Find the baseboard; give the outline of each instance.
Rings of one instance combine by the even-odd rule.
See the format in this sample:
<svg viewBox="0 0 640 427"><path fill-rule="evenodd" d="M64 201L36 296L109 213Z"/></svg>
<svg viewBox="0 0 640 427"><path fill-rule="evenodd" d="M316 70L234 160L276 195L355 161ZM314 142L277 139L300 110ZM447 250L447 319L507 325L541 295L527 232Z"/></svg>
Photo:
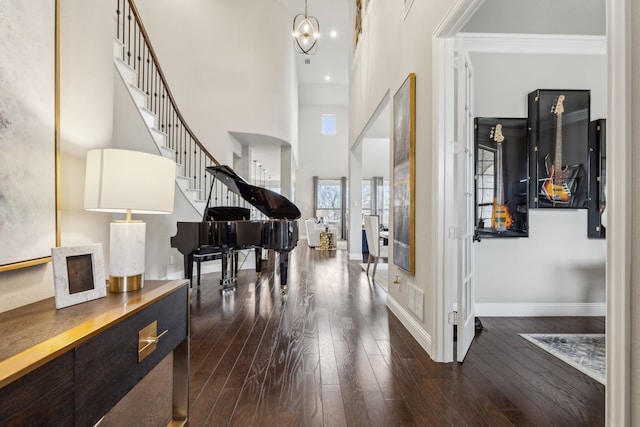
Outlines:
<svg viewBox="0 0 640 427"><path fill-rule="evenodd" d="M349 260L356 260L362 262L363 256L361 252L356 252L358 253L349 253L348 256Z"/></svg>
<svg viewBox="0 0 640 427"><path fill-rule="evenodd" d="M474 303L475 316L483 317L537 317L560 316L606 316L606 303Z"/></svg>
<svg viewBox="0 0 640 427"><path fill-rule="evenodd" d="M426 352L432 358L432 342L431 337L415 319L410 313L406 310L393 298L388 293L387 298L387 306L409 332Z"/></svg>

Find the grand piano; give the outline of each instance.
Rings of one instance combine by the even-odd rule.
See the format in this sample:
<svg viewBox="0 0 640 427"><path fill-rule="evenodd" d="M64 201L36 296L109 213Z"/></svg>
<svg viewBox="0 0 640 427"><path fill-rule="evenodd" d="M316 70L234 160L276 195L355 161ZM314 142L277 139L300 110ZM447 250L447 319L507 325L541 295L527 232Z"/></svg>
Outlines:
<svg viewBox="0 0 640 427"><path fill-rule="evenodd" d="M270 249L279 253L280 281L282 293L287 291L287 277L289 252L295 248L298 240L298 224L296 220L301 216L299 209L285 197L271 190L251 185L226 165L206 167L207 172L213 175L210 191L202 222L177 222L177 234L171 238L171 246L178 249L184 256L184 269L186 278L192 280L194 259L213 259L220 258L222 262L222 277L220 281L223 290L235 289L239 250L255 249L256 272L260 273L261 269L262 249ZM229 190L237 194L264 214L269 220L250 220L250 209L241 207L223 206L210 207L211 195L216 180L226 185Z"/></svg>

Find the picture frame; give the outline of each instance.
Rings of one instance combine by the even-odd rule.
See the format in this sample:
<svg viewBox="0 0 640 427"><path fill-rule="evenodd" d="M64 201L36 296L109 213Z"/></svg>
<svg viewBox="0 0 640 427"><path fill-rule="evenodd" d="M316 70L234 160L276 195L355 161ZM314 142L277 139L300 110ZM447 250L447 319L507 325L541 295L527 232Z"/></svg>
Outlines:
<svg viewBox="0 0 640 427"><path fill-rule="evenodd" d="M410 274L415 274L415 163L416 109L416 73L411 73L394 95L393 100L393 226L393 263Z"/></svg>
<svg viewBox="0 0 640 427"><path fill-rule="evenodd" d="M55 304L58 309L100 298L107 295L102 244L91 244L68 247L57 247L51 249L55 291Z"/></svg>
<svg viewBox="0 0 640 427"><path fill-rule="evenodd" d="M529 194L529 207L534 208L573 209L584 209L588 208L589 154L590 90L548 89L538 89L528 94L529 145L530 168L531 176Z"/></svg>
<svg viewBox="0 0 640 427"><path fill-rule="evenodd" d="M528 128L526 118L477 117L474 121L475 191L475 211L474 238L478 240L483 237L528 237L529 218L528 195Z"/></svg>
<svg viewBox="0 0 640 427"><path fill-rule="evenodd" d="M0 97L0 146L4 152L0 159L0 224L4 225L0 230L0 272L13 270L51 262L50 247L60 246L60 232L58 222L57 168L59 145L59 67L57 43L59 28L59 0L37 0L26 2L19 0L8 0L3 3L2 10L3 18L0 22L0 73L5 79Z"/></svg>

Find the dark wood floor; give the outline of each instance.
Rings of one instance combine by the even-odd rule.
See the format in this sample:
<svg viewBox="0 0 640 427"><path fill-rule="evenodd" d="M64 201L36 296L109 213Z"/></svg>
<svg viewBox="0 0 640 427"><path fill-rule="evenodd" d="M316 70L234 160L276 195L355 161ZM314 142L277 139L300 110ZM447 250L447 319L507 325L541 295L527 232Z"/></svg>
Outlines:
<svg viewBox="0 0 640 427"><path fill-rule="evenodd" d="M294 250L289 269L289 293L283 297L270 272L257 279L252 271L240 272L237 292L220 295L217 274L204 275L200 290L193 289L191 303L191 352L190 425L281 426L598 426L604 425L604 386L535 347L516 334L526 332L604 332L604 318L482 318L486 330L476 338L464 363L441 364L433 362L386 307L386 293L370 283L356 261L348 261L346 251L326 252L311 250L302 243Z"/></svg>

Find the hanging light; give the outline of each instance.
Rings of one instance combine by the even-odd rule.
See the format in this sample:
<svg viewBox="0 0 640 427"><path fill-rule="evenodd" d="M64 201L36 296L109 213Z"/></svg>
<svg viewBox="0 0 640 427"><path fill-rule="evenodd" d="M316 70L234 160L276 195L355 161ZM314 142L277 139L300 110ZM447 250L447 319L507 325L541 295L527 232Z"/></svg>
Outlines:
<svg viewBox="0 0 640 427"><path fill-rule="evenodd" d="M297 53L308 55L313 55L317 49L318 39L320 36L319 23L316 18L307 14L307 0L305 0L305 9L304 14L300 14L296 15L293 21L293 27L294 47Z"/></svg>

